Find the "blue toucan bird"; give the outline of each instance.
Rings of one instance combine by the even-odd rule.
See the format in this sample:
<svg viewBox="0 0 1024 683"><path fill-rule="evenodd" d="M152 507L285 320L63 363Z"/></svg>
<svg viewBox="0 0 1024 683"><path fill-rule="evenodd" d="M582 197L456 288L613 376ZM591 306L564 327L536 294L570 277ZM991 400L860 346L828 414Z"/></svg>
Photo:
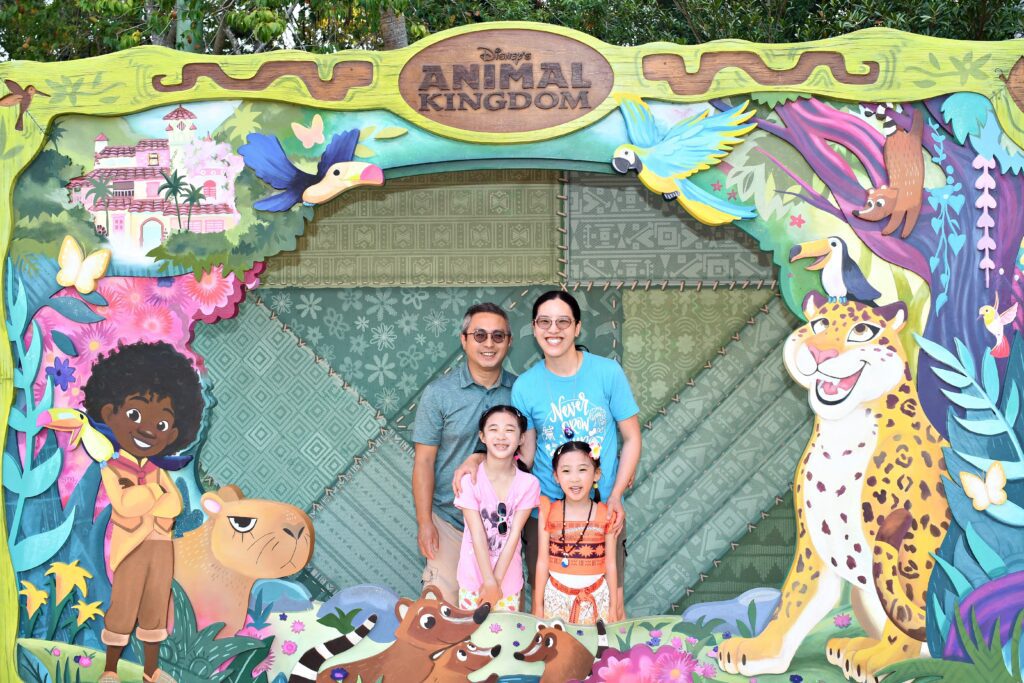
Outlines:
<svg viewBox="0 0 1024 683"><path fill-rule="evenodd" d="M247 135L247 143L238 149L247 166L261 179L282 192L256 201L253 205L256 209L277 212L286 211L299 202L309 206L321 204L354 187L365 185L382 185L384 181L382 169L373 164L352 161L360 132L354 129L334 136L320 158L315 175L300 170L289 160L277 137L256 133Z"/></svg>
<svg viewBox="0 0 1024 683"><path fill-rule="evenodd" d="M697 220L709 225L722 225L737 219L757 217L756 211L752 208L731 203L703 189L687 178L718 164L745 135L755 128L756 124L743 125L754 115L754 111L745 111L746 103L709 117L709 110L681 121L665 131L644 101L635 95L616 95L631 144L620 145L615 151L611 162L614 169L623 174L635 169L640 180L649 190L662 194L667 201L676 201Z"/></svg>
<svg viewBox="0 0 1024 683"><path fill-rule="evenodd" d="M830 301L845 303L848 299L874 306L881 293L870 284L857 263L850 255L845 241L838 237L833 236L828 238L801 243L794 246L790 253L790 262L806 258L817 258L805 269L821 271L821 283Z"/></svg>

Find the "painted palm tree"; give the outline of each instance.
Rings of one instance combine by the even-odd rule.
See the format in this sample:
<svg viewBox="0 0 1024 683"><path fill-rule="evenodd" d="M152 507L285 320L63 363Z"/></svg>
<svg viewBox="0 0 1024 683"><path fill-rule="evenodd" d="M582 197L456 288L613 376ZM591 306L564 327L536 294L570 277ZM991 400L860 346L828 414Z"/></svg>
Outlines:
<svg viewBox="0 0 1024 683"><path fill-rule="evenodd" d="M169 177L163 170L161 173L165 181L157 190L164 195L165 200L173 197L175 204L179 230L181 226L179 198L184 194L184 188L185 180L175 169Z"/></svg>
<svg viewBox="0 0 1024 683"><path fill-rule="evenodd" d="M182 194L183 201L188 205L188 210L186 227L186 231L190 231L190 223L193 206L200 204L205 198L202 188L197 187L192 184L188 184L188 190Z"/></svg>
<svg viewBox="0 0 1024 683"><path fill-rule="evenodd" d="M86 197L92 197L94 206L98 206L101 201L105 209L106 221L106 234L110 236L109 202L113 195L113 186L111 181L105 178L90 178L91 187L86 192Z"/></svg>
<svg viewBox="0 0 1024 683"><path fill-rule="evenodd" d="M63 137L67 130L58 122L51 125L47 133L47 143L53 145L55 151L59 153L58 143Z"/></svg>

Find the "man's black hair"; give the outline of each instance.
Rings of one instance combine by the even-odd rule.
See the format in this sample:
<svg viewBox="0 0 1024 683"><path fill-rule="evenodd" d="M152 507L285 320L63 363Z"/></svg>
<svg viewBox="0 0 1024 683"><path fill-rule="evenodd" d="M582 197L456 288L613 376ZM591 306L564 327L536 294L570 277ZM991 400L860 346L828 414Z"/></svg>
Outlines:
<svg viewBox="0 0 1024 683"><path fill-rule="evenodd" d="M134 395L170 398L174 415L174 425L178 430L178 438L168 446L166 453L177 453L193 442L199 429L204 405L200 381L195 369L187 358L167 343L140 343L120 347L99 359L92 367L92 374L83 388L85 399L85 409L92 419L102 422L102 408L107 404L119 409L127 398Z"/></svg>

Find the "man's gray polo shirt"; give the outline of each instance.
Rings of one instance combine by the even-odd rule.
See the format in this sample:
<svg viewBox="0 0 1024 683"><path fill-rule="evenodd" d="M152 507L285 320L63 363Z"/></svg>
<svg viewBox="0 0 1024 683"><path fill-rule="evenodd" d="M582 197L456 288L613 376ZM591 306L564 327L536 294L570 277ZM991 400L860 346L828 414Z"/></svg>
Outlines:
<svg viewBox="0 0 1024 683"><path fill-rule="evenodd" d="M499 382L492 388L484 388L473 380L466 363L462 363L458 368L430 383L423 392L416 414L412 438L415 443L438 446L435 467L435 482L433 500L433 512L459 529L463 528L462 514L453 504L454 494L451 483L455 471L480 444L478 434L479 418L489 407L502 404L511 405L511 388L516 378L512 373L502 370Z"/></svg>

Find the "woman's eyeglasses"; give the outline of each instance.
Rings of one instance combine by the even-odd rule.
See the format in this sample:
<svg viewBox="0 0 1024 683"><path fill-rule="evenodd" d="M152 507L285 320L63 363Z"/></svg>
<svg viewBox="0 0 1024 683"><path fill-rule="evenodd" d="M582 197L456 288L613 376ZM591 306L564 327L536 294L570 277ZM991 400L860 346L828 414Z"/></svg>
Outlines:
<svg viewBox="0 0 1024 683"><path fill-rule="evenodd" d="M471 332L462 333L464 337L472 337L478 343L484 343L488 338L492 339L495 344L503 344L511 335L507 332L501 330L497 330L489 332L482 329L478 329Z"/></svg>
<svg viewBox="0 0 1024 683"><path fill-rule="evenodd" d="M549 329L553 324L560 330L568 329L574 322L572 318L566 317L561 317L554 319L547 317L538 317L532 322L539 328L543 330Z"/></svg>

